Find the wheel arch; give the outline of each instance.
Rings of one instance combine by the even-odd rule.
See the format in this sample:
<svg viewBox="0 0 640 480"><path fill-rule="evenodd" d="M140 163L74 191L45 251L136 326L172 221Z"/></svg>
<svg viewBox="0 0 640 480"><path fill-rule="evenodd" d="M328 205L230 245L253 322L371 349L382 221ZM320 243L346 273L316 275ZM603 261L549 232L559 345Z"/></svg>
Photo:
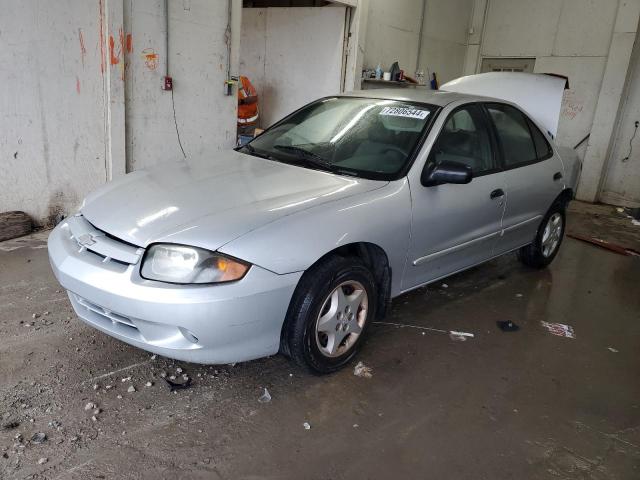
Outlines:
<svg viewBox="0 0 640 480"><path fill-rule="evenodd" d="M333 256L348 257L355 257L360 259L371 271L374 277L379 294L376 300L376 318L371 320L380 319L384 317L391 300L391 287L392 271L386 251L377 244L369 242L355 242L340 246L327 252L306 269L304 274L300 279L292 296L289 307L290 308L296 296L297 291L305 275L311 272L315 267ZM281 331L280 352L289 355L288 348L288 342L286 336L288 329L287 320L284 321Z"/></svg>

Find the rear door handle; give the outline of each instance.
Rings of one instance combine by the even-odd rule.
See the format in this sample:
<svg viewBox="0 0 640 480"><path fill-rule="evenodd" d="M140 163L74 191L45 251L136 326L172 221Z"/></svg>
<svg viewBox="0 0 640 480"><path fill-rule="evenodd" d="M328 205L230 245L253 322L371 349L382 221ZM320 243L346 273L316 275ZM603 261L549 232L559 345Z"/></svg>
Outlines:
<svg viewBox="0 0 640 480"><path fill-rule="evenodd" d="M553 176L553 180L555 181L559 180L563 178L563 176L561 172L556 172Z"/></svg>
<svg viewBox="0 0 640 480"><path fill-rule="evenodd" d="M493 199L501 197L503 197L505 194L503 190L499 188L494 190L490 193L490 198Z"/></svg>

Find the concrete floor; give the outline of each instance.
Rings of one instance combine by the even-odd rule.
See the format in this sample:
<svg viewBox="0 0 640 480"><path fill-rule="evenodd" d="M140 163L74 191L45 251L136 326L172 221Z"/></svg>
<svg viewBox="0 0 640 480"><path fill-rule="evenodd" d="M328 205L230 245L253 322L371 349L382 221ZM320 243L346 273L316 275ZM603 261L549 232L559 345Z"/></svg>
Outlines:
<svg viewBox="0 0 640 480"><path fill-rule="evenodd" d="M395 300L386 322L474 333L475 337L462 343L441 332L376 324L359 358L374 370L370 379L353 376L353 367L328 377L309 376L280 356L233 366L208 367L157 358L107 337L78 321L48 267L44 233L0 244L0 478L83 479L87 478L296 479L412 478L491 479L515 478L623 479L640 478L640 258L622 256L567 237L553 266L540 272L524 268L512 254L446 280L447 288L440 284L414 291ZM171 394L159 374L175 374L178 367L194 379L192 388ZM540 325L541 320L572 325L576 339L553 336ZM592 217L578 207L571 228L588 229ZM512 320L522 328L517 332L502 333L496 326L497 320ZM273 395L270 404L257 402L265 386ZM48 439L39 445L29 440L37 432L45 433ZM631 238L640 238L640 228L627 223ZM101 412L85 411L87 402L94 402Z"/></svg>

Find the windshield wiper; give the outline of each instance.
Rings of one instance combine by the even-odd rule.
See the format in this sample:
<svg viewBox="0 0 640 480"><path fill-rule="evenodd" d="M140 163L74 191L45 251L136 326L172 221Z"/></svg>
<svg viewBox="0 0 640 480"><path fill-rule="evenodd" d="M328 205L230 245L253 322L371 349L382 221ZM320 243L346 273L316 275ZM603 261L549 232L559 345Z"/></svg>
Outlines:
<svg viewBox="0 0 640 480"><path fill-rule="evenodd" d="M266 159L273 160L271 159L273 158L266 154L258 152L252 145L248 144L247 144L240 148L242 148L248 150L248 151L251 155Z"/></svg>
<svg viewBox="0 0 640 480"><path fill-rule="evenodd" d="M297 146L287 145L274 145L273 149L274 148L280 150L299 154L306 161L312 165L319 166L327 170L334 171L334 166L323 157L315 153L305 149Z"/></svg>

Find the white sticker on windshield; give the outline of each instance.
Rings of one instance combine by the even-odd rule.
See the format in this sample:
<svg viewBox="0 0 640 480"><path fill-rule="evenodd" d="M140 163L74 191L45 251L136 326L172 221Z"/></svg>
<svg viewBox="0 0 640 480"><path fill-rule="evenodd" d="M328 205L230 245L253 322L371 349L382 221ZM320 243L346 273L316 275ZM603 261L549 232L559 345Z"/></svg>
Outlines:
<svg viewBox="0 0 640 480"><path fill-rule="evenodd" d="M428 116L430 112L426 110L423 110L411 107L384 107L379 114L384 115L404 117L419 119L424 119Z"/></svg>

